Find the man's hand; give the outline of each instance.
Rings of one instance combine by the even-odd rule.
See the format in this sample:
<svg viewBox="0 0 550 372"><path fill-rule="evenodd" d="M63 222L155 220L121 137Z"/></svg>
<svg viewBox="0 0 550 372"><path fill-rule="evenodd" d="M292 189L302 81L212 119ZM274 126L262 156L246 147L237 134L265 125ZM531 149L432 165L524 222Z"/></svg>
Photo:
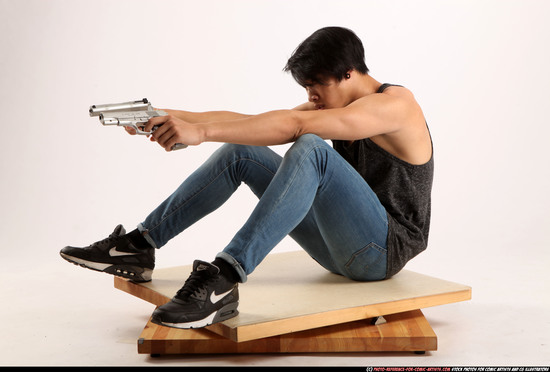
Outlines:
<svg viewBox="0 0 550 372"><path fill-rule="evenodd" d="M126 126L124 126L124 128L127 132L128 133L131 135L136 135L136 130L134 128Z"/></svg>
<svg viewBox="0 0 550 372"><path fill-rule="evenodd" d="M171 151L173 146L179 143L183 143L187 145L198 145L203 142L202 132L200 126L188 123L170 114L169 115L151 118L144 128L144 131L149 132L155 127L157 127L154 131L151 137L151 141L155 141L167 151Z"/></svg>

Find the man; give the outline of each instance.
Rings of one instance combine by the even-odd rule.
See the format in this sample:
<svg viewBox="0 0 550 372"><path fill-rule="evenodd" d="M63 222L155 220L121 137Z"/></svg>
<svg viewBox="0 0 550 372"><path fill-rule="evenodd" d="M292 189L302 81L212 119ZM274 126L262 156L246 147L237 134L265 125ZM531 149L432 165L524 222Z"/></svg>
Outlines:
<svg viewBox="0 0 550 372"><path fill-rule="evenodd" d="M359 281L383 280L394 275L413 257L426 248L430 221L430 197L433 174L432 143L422 111L410 91L403 87L380 83L368 74L362 43L352 31L337 26L317 30L296 49L285 68L308 93L308 102L294 109L267 112L259 115L247 115L222 111L202 113L168 110L169 116L152 118L144 129L148 131L158 125L151 138L168 151L177 143L197 145L211 140L225 143L133 231L127 234L119 225L110 237L84 248L66 247L60 252L63 258L86 267L139 281L149 281L154 267L154 250L224 203L243 181L260 199L246 224L212 262L195 261L191 275L171 301L155 310L152 318L155 323L180 328L201 327L233 317L238 313L238 283L244 283L261 261L285 236L290 235L312 258L329 271ZM283 159L266 146L294 142ZM333 140L333 148L327 144L326 139Z"/></svg>

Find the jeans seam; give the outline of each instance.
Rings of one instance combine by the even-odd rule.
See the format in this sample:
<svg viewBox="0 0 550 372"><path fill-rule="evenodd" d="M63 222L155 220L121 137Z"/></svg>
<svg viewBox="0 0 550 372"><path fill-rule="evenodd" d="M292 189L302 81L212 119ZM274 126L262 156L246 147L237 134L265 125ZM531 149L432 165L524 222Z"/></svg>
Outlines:
<svg viewBox="0 0 550 372"><path fill-rule="evenodd" d="M376 249L380 254L377 258L377 260L369 265L364 267L368 268L377 265L383 258L383 254L386 253L387 255L387 249L381 246L375 242L371 242L359 250L353 253L349 260L348 260L344 266L348 273L353 274L350 270L351 266L358 256L359 256L367 251L372 248Z"/></svg>

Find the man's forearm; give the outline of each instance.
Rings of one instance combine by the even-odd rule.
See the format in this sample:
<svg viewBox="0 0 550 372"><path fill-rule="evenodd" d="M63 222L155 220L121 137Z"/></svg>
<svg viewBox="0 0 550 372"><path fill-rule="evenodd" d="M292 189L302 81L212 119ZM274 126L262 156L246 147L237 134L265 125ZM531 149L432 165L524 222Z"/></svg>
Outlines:
<svg viewBox="0 0 550 372"><path fill-rule="evenodd" d="M299 132L298 127L298 122L292 110L278 110L256 115L250 115L238 117L221 121L215 121L199 124L203 132L203 142L223 142L250 145L265 146L282 144L291 142L295 140ZM229 118L232 116L224 116Z"/></svg>
<svg viewBox="0 0 550 372"><path fill-rule="evenodd" d="M228 121L237 119L241 119L249 117L250 115L243 114L229 111L220 111L198 112L194 112L179 110L164 110L174 116L189 123L200 123L220 121Z"/></svg>
<svg viewBox="0 0 550 372"><path fill-rule="evenodd" d="M283 144L295 141L299 136L303 134L302 125L298 111L292 110L279 110L251 116L245 115L223 115L224 118L229 118L234 120L213 121L204 123L191 123L181 119L171 112L166 116L152 118L145 127L145 131L150 131L153 127L157 128L152 136L152 140L156 141L168 151L175 143L181 143L192 146L198 145L204 142L214 142L261 146L266 146Z"/></svg>

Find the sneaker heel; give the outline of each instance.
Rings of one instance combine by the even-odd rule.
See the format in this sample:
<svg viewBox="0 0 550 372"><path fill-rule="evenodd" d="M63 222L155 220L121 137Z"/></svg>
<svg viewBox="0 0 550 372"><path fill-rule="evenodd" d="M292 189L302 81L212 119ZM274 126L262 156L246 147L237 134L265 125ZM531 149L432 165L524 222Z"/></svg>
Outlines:
<svg viewBox="0 0 550 372"><path fill-rule="evenodd" d="M234 317L238 315L238 302L234 302L227 305L218 310L215 317L214 318L212 324L226 320Z"/></svg>

